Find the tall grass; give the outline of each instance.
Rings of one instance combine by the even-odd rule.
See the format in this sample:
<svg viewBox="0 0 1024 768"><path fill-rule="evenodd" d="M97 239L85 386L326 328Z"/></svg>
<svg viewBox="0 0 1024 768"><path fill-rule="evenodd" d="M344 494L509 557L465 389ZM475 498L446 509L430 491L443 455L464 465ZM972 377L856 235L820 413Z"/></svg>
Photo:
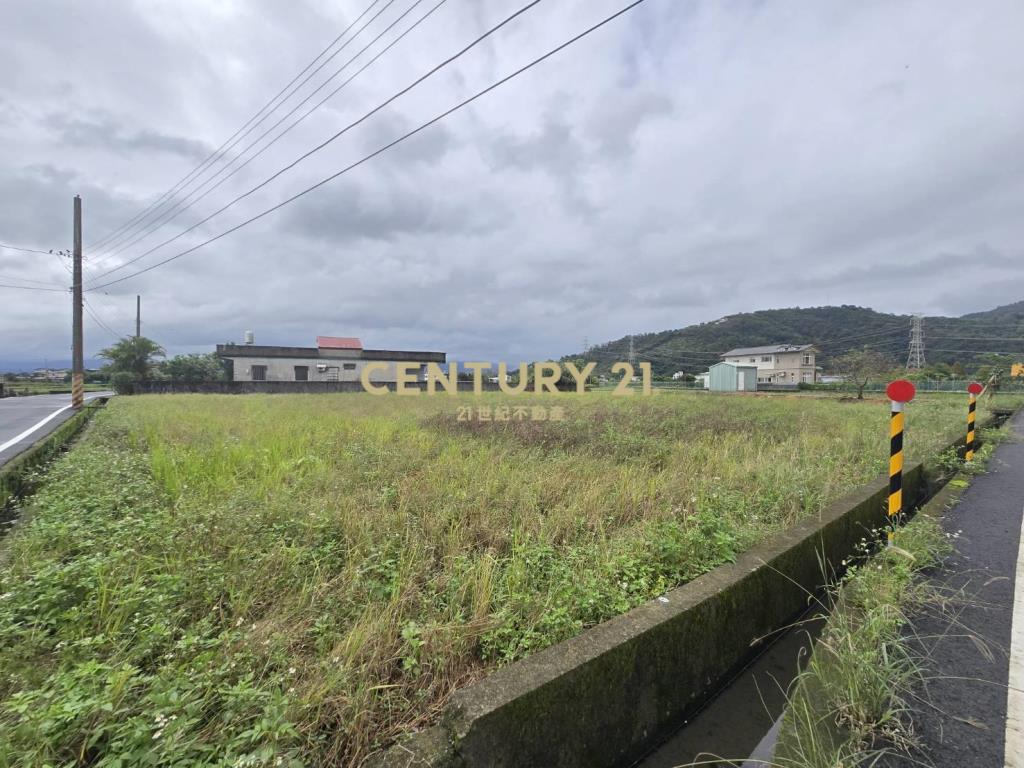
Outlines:
<svg viewBox="0 0 1024 768"><path fill-rule="evenodd" d="M0 575L0 764L199 765L355 764L394 735L430 721L451 691L499 665L560 641L735 557L742 550L884 470L887 448L885 403L798 397L725 397L685 394L624 398L596 394L529 401L566 406L566 421L459 422L456 406L514 403L495 394L480 398L336 396L173 396L118 399L97 419L86 438L52 469L55 480L32 499L32 514L6 544L9 558ZM910 458L932 455L961 431L965 408L950 398L922 398L907 414Z"/></svg>
<svg viewBox="0 0 1024 768"><path fill-rule="evenodd" d="M935 599L934 589L916 578L916 573L933 566L953 549L936 518L920 516L896 532L895 547L885 549L861 565L852 566L843 584L834 589L832 613L807 669L794 681L775 756L778 765L796 768L839 768L845 766L878 764L887 754L908 752L914 742L907 704L922 676L921 660L911 652L903 635L908 613Z"/></svg>

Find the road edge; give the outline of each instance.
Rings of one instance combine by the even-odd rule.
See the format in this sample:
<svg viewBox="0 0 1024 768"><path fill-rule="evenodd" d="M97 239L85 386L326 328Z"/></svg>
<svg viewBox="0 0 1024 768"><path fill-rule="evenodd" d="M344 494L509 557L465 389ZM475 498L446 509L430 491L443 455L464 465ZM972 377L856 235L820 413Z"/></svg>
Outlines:
<svg viewBox="0 0 1024 768"><path fill-rule="evenodd" d="M0 467L0 521L5 520L5 514L12 502L36 486L29 478L31 471L50 460L64 449L79 433L96 412L105 406L107 398L103 397L91 400L77 413L23 451L10 459Z"/></svg>

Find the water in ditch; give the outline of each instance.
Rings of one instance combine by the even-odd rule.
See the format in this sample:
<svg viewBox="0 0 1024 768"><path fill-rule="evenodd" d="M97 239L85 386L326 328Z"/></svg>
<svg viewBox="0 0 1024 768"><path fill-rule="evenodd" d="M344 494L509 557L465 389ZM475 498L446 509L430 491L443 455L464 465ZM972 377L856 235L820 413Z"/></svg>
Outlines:
<svg viewBox="0 0 1024 768"><path fill-rule="evenodd" d="M786 702L786 690L805 665L826 621L816 610L782 633L758 656L659 747L638 763L635 768L675 768L679 766L741 766L745 768L762 768L770 763L774 751L775 739Z"/></svg>

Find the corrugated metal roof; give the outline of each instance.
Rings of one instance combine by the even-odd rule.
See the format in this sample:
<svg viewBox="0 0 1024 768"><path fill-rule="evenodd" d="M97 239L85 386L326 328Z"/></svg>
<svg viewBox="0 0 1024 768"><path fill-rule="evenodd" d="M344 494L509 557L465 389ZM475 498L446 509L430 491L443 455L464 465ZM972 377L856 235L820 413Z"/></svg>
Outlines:
<svg viewBox="0 0 1024 768"><path fill-rule="evenodd" d="M732 356L737 356L755 354L774 354L792 352L801 352L813 348L813 344L796 345L788 344L773 345L745 348L737 348L723 353L721 357Z"/></svg>
<svg viewBox="0 0 1024 768"><path fill-rule="evenodd" d="M361 342L358 338L350 337L341 337L317 336L317 347L323 349L345 349L360 350L363 348Z"/></svg>
<svg viewBox="0 0 1024 768"><path fill-rule="evenodd" d="M729 361L723 361L714 364L708 369L723 366L727 366L739 369L757 369L756 365L745 364Z"/></svg>

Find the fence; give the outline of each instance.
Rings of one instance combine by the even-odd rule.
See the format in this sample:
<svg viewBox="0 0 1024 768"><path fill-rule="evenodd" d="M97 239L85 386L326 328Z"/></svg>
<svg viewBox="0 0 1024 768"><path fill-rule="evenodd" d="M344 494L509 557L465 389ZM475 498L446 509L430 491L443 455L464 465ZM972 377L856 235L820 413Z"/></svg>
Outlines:
<svg viewBox="0 0 1024 768"><path fill-rule="evenodd" d="M800 384L784 385L759 383L757 388L758 392L784 392L807 391L846 393L856 393L857 389L852 383L808 384L804 383ZM935 392L966 393L971 380L925 380L914 382L918 392ZM662 381L652 381L652 389L668 391L707 391L700 382ZM1024 392L1024 380L1003 380L999 386L998 392ZM881 380L877 382L870 382L863 390L867 393L881 393L885 391L886 381ZM594 388L601 390L612 390L615 384L608 384ZM630 388L639 389L640 383L629 383Z"/></svg>
<svg viewBox="0 0 1024 768"><path fill-rule="evenodd" d="M220 394L316 394L350 392L364 392L363 384L358 381L278 381L252 381L196 382L166 380L162 381L134 382L128 394L162 394L185 393ZM458 381L458 391L473 391L475 384L471 381ZM485 381L481 383L483 391L495 391L499 388L496 383ZM426 381L408 383L407 388L426 389ZM375 386L385 386L394 392L396 386L395 382L378 382ZM439 383L438 390L444 391Z"/></svg>
<svg viewBox="0 0 1024 768"><path fill-rule="evenodd" d="M918 392L949 392L966 393L968 385L973 381L969 379L932 380L926 379L913 382ZM856 387L849 383L838 383L834 384L799 385L801 389L820 391L856 392ZM998 392L1024 392L1024 380L1011 379L1009 380L1003 379L998 386ZM864 388L864 392L884 392L888 381L880 380L876 382L871 382Z"/></svg>

